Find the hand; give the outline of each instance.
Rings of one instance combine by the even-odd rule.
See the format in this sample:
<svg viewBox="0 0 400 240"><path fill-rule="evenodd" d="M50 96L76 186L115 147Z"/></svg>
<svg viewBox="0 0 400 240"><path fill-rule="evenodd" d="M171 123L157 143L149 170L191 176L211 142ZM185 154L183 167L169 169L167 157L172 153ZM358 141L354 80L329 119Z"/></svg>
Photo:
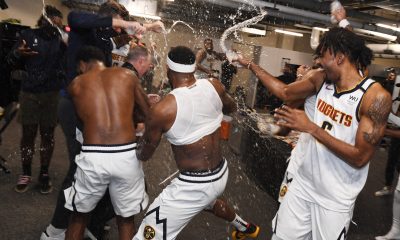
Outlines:
<svg viewBox="0 0 400 240"><path fill-rule="evenodd" d="M165 32L165 28L164 24L160 21L158 21L148 24L144 24L145 27L147 31L152 31L158 33Z"/></svg>
<svg viewBox="0 0 400 240"><path fill-rule="evenodd" d="M160 101L161 99L160 95L156 94L147 94L150 104L150 105L154 105Z"/></svg>
<svg viewBox="0 0 400 240"><path fill-rule="evenodd" d="M331 12L331 17L335 19L339 23L341 20L346 19L346 11L344 7L340 7L340 8L336 10Z"/></svg>
<svg viewBox="0 0 400 240"><path fill-rule="evenodd" d="M22 40L22 42L20 46L16 49L18 55L19 54L21 56L25 57L34 56L39 54L38 52L34 51L29 47L26 45L26 41L24 40Z"/></svg>
<svg viewBox="0 0 400 240"><path fill-rule="evenodd" d="M139 39L141 39L143 34L146 32L146 27L143 26L139 23L138 22L126 21L125 24L124 28L126 32L130 35L134 35Z"/></svg>
<svg viewBox="0 0 400 240"><path fill-rule="evenodd" d="M277 122L277 125L284 127L287 127L301 132L305 132L309 133L314 130L315 124L309 120L304 111L297 109L291 108L285 105L283 105L283 106L277 109L275 109L275 112L274 117Z"/></svg>
<svg viewBox="0 0 400 240"><path fill-rule="evenodd" d="M236 59L233 61L236 61L240 63L241 65L246 66L250 64L251 62L250 60L246 59L240 54L238 54Z"/></svg>

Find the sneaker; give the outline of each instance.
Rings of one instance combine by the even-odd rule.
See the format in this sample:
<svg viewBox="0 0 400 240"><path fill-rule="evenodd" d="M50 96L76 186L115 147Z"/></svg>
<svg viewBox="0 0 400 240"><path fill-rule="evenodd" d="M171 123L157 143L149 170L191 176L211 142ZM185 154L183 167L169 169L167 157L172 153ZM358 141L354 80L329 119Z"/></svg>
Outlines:
<svg viewBox="0 0 400 240"><path fill-rule="evenodd" d="M51 193L53 189L52 184L50 178L48 174L41 174L39 177L40 191L42 194L46 194Z"/></svg>
<svg viewBox="0 0 400 240"><path fill-rule="evenodd" d="M40 240L64 240L65 238L65 231L59 234L60 235L50 236L45 230L41 235Z"/></svg>
<svg viewBox="0 0 400 240"><path fill-rule="evenodd" d="M31 181L31 176L27 175L20 175L16 185L14 189L17 192L22 193L27 191L28 190L28 186Z"/></svg>
<svg viewBox="0 0 400 240"><path fill-rule="evenodd" d="M375 237L375 240L399 240L400 238L400 237L396 238L388 237L386 235L384 236L379 236Z"/></svg>
<svg viewBox="0 0 400 240"><path fill-rule="evenodd" d="M260 230L259 226L255 225L251 223L250 222L245 231L240 231L237 229L235 229L232 233L232 239L235 240L242 240L248 238L256 238L258 235Z"/></svg>
<svg viewBox="0 0 400 240"><path fill-rule="evenodd" d="M375 192L374 195L377 197L389 195L391 195L393 191L392 190L390 186L385 186L380 190Z"/></svg>

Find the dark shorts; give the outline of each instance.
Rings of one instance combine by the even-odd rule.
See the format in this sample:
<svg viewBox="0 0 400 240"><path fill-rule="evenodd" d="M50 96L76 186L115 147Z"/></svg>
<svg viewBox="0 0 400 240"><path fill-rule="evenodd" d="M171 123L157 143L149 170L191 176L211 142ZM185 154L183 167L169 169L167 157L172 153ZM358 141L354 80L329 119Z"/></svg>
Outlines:
<svg viewBox="0 0 400 240"><path fill-rule="evenodd" d="M42 93L35 93L23 92L21 91L19 98L20 107L18 117L18 121L23 125L29 125L38 124L42 126L54 127L57 123L57 109L59 98L59 92L57 91Z"/></svg>

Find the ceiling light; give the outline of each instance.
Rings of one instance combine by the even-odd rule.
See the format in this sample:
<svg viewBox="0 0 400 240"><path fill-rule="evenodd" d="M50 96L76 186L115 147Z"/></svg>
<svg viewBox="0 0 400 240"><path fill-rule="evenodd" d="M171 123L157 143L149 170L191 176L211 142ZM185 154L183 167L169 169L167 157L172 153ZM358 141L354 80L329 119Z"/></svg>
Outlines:
<svg viewBox="0 0 400 240"><path fill-rule="evenodd" d="M253 28L243 27L245 28L240 29L240 31L252 34L265 36L266 34L266 30L259 29Z"/></svg>
<svg viewBox="0 0 400 240"><path fill-rule="evenodd" d="M330 30L326 28L317 27L313 27L313 29L314 29L325 32Z"/></svg>
<svg viewBox="0 0 400 240"><path fill-rule="evenodd" d="M304 36L302 35L304 34L300 33L289 31L279 29L275 29L275 33L276 32L289 35L293 36L302 37Z"/></svg>
<svg viewBox="0 0 400 240"><path fill-rule="evenodd" d="M397 38L397 36L395 36L391 35L378 32L362 29L356 28L354 30L357 32L373 35L390 41L395 41Z"/></svg>
<svg viewBox="0 0 400 240"><path fill-rule="evenodd" d="M385 24L378 23L375 25L383 28L385 28L390 29L394 31L400 32L400 28L396 27L398 25L394 26L393 26Z"/></svg>
<svg viewBox="0 0 400 240"><path fill-rule="evenodd" d="M161 17L153 15L138 13L131 13L132 16L139 17L147 19L157 20L161 20Z"/></svg>

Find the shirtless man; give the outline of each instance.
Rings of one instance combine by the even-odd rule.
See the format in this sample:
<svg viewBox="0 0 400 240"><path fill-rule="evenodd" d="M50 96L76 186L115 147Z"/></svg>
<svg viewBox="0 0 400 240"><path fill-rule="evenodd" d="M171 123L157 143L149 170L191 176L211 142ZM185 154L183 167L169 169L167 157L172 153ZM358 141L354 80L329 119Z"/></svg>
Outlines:
<svg viewBox="0 0 400 240"><path fill-rule="evenodd" d="M217 79L196 79L193 74L196 66L194 53L187 47L179 46L171 50L168 55L167 62L168 68L167 75L173 91L151 109L146 122L146 131L138 146L137 158L144 161L149 159L158 145L163 132L171 145L180 175L172 181L154 201L149 208L141 225L134 239L149 239L166 240L175 239L179 233L193 217L203 210L209 210L217 216L229 221L237 229L232 233L234 239L256 238L259 232L259 227L253 224L248 223L241 219L226 202L218 198L224 191L228 176L227 161L221 156L219 129L223 114L235 111L236 105L230 96L226 93L222 84Z"/></svg>
<svg viewBox="0 0 400 240"><path fill-rule="evenodd" d="M136 140L133 113L138 108L146 115L149 108L147 97L140 85L139 78L151 65L151 57L146 50L139 58L143 61L137 75L133 74L130 70L118 67L106 68L101 60L102 55L96 47L84 47L77 56L78 70L84 74L75 78L69 86L69 92L72 97L79 117L83 123L83 143L81 152L75 159L77 167L72 188L68 195L65 207L73 211L66 235L66 240L77 239L82 239L89 211L93 210L108 188L116 216L120 239L132 239L134 232L133 216L141 211L147 204L147 196L145 192L142 163L136 159Z"/></svg>

